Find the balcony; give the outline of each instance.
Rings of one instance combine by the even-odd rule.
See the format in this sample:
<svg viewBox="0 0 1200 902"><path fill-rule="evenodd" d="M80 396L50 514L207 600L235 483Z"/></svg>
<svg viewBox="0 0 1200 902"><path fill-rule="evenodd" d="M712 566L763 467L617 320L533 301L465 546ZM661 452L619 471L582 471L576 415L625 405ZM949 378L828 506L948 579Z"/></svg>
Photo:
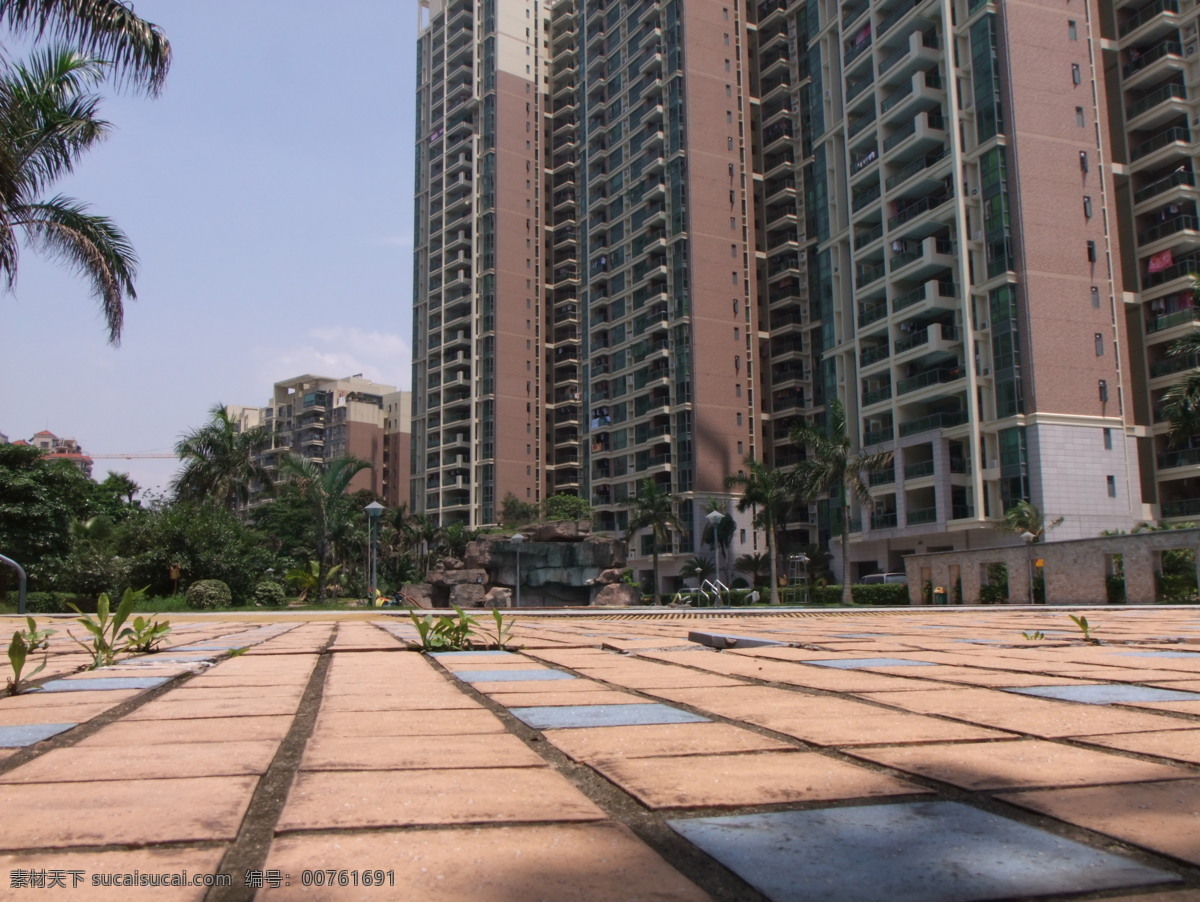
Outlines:
<svg viewBox="0 0 1200 902"><path fill-rule="evenodd" d="M933 476L935 473L935 468L934 461L932 459L904 465L904 475L906 480L915 480Z"/></svg>
<svg viewBox="0 0 1200 902"><path fill-rule="evenodd" d="M885 265L882 260L877 263L865 264L858 264L856 267L855 282L856 287L860 290L874 282L882 278L885 272Z"/></svg>
<svg viewBox="0 0 1200 902"><path fill-rule="evenodd" d="M931 236L917 243L904 241L898 242L905 247L889 258L889 270L893 277L902 276L906 279L921 279L952 270L954 265L955 242L946 237ZM894 303L893 310L904 309Z"/></svg>
<svg viewBox="0 0 1200 902"><path fill-rule="evenodd" d="M1164 40L1146 49L1132 48L1128 55L1129 60L1122 69L1127 88L1133 88L1136 84L1150 83L1166 74L1170 70L1181 71L1183 67L1183 48L1177 40Z"/></svg>
<svg viewBox="0 0 1200 902"><path fill-rule="evenodd" d="M890 383L871 389L864 389L862 392L862 405L864 408L883 401L888 400L892 397L892 385Z"/></svg>
<svg viewBox="0 0 1200 902"><path fill-rule="evenodd" d="M894 353L898 359L907 352L920 347L922 355L937 353L952 353L959 340L959 332L953 325L935 322L927 326L913 328L894 342ZM910 324L904 323L902 328Z"/></svg>
<svg viewBox="0 0 1200 902"><path fill-rule="evenodd" d="M888 314L888 305L886 299L858 305L858 325L860 329L885 318Z"/></svg>
<svg viewBox="0 0 1200 902"><path fill-rule="evenodd" d="M1129 17L1120 22L1118 29L1118 36L1123 39L1137 31L1160 15L1164 16L1164 23L1172 27L1178 25L1177 18L1179 11L1179 5L1178 0L1154 0L1139 9Z"/></svg>
<svg viewBox="0 0 1200 902"><path fill-rule="evenodd" d="M860 351L859 358L860 366L865 368L881 361L888 359L890 355L890 350L888 342L885 339L882 343L871 346L863 347Z"/></svg>
<svg viewBox="0 0 1200 902"><path fill-rule="evenodd" d="M1182 83L1170 82L1151 91L1126 107L1126 127L1131 130L1137 130L1150 128L1168 119L1187 115L1187 89Z"/></svg>
<svg viewBox="0 0 1200 902"><path fill-rule="evenodd" d="M954 196L952 187L910 202L898 204L899 210L896 216L888 218L888 226L889 230L895 229L904 224L915 220L924 214L937 209L950 201Z"/></svg>
<svg viewBox="0 0 1200 902"><path fill-rule="evenodd" d="M1158 178L1135 191L1133 197L1134 205L1140 205L1156 198L1175 189L1182 189L1181 193L1186 193L1186 189L1195 187L1195 175L1187 169L1176 169L1166 176ZM1164 202L1169 198L1163 197Z"/></svg>
<svg viewBox="0 0 1200 902"><path fill-rule="evenodd" d="M894 510L889 512L872 512L870 519L870 525L872 530L896 528L898 524L898 515Z"/></svg>
<svg viewBox="0 0 1200 902"><path fill-rule="evenodd" d="M1163 331L1185 324L1192 325L1200 323L1200 308L1194 307L1155 317L1146 324L1146 333L1152 333ZM1193 260L1193 267L1198 261Z"/></svg>
<svg viewBox="0 0 1200 902"><path fill-rule="evenodd" d="M937 429L948 428L965 424L968 420L968 414L966 410L958 410L933 413L901 424L900 429L901 438Z"/></svg>
<svg viewBox="0 0 1200 902"><path fill-rule="evenodd" d="M1130 164L1139 164L1139 168L1154 165L1159 165L1166 162L1166 158L1187 153L1191 142L1190 131L1184 126L1172 126L1155 135L1132 146L1130 153Z"/></svg>
<svg viewBox="0 0 1200 902"><path fill-rule="evenodd" d="M1145 268L1148 261L1142 261L1142 284L1143 290L1162 285L1181 279L1191 279L1192 274L1200 270L1200 254L1193 254L1175 261L1172 264L1156 272L1150 273Z"/></svg>
<svg viewBox="0 0 1200 902"><path fill-rule="evenodd" d="M908 150L920 150L944 147L946 143L946 121L939 111L930 111L919 115L894 131L883 143L883 152L886 157L897 148L911 144Z"/></svg>
<svg viewBox="0 0 1200 902"><path fill-rule="evenodd" d="M885 185L889 192L902 185L911 179L919 173L925 172L942 160L947 159L949 155L949 148L944 146L936 150L921 156L905 165L892 175L886 178Z"/></svg>
<svg viewBox="0 0 1200 902"><path fill-rule="evenodd" d="M938 37L934 30L923 32L911 32L906 43L886 53L877 68L877 73L881 76L897 68L903 63L902 73L920 67L922 63L936 63L940 54Z"/></svg>
<svg viewBox="0 0 1200 902"><path fill-rule="evenodd" d="M906 514L906 524L910 526L934 523L937 521L937 512L936 507L925 507L927 508L913 509L908 510Z"/></svg>
<svg viewBox="0 0 1200 902"><path fill-rule="evenodd" d="M1157 462L1159 470L1195 466L1200 465L1200 449L1194 448L1163 452L1157 454Z"/></svg>
<svg viewBox="0 0 1200 902"><path fill-rule="evenodd" d="M943 384L960 380L965 376L964 369L959 365L953 366L941 366L935 367L908 378L900 380L897 384L897 395L908 394L933 385Z"/></svg>

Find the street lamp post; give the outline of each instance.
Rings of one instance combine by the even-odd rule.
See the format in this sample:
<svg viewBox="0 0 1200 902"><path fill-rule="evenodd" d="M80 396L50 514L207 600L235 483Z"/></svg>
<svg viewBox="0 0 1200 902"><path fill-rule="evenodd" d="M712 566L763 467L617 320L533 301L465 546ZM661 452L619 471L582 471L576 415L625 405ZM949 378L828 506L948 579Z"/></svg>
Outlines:
<svg viewBox="0 0 1200 902"><path fill-rule="evenodd" d="M369 527L369 538L370 542L368 558L369 584L369 600L372 605L375 603L377 587L377 526L379 518L385 507L377 501L373 501L363 508L368 517Z"/></svg>
<svg viewBox="0 0 1200 902"><path fill-rule="evenodd" d="M1025 542L1027 551L1027 568L1029 599L1031 605L1035 603L1032 557L1032 545L1038 536L1027 530L1020 534L1020 538Z"/></svg>
<svg viewBox="0 0 1200 902"><path fill-rule="evenodd" d="M804 578L804 593L805 603L809 603L811 599L810 595L808 575L807 567L809 562L809 558L805 553L801 552L795 556L796 562L800 564L803 570Z"/></svg>
<svg viewBox="0 0 1200 902"><path fill-rule="evenodd" d="M527 539L523 534L517 533L512 536L510 540L516 552L516 567L515 592L515 604L510 606L520 607L520 587L521 581L520 558L520 550L521 544Z"/></svg>
<svg viewBox="0 0 1200 902"><path fill-rule="evenodd" d="M717 510L713 510L706 515L706 519L712 529L715 566L718 583L720 582L720 541L718 527L726 516L724 512Z"/></svg>

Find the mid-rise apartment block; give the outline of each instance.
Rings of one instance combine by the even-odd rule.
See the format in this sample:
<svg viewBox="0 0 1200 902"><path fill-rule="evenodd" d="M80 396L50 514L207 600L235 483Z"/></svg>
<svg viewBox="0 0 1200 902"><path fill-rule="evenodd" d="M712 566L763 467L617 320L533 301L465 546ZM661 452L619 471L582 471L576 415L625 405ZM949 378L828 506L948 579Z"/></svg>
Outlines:
<svg viewBox="0 0 1200 902"><path fill-rule="evenodd" d="M1186 0L797 0L487 1L425 0L419 48L413 424L413 504L443 522L494 523L506 494L530 502L564 490L590 499L600 528L624 531L627 502L646 478L679 496L686 526L667 562L695 554L708 501L730 503L723 481L750 456L784 468L804 460L790 433L801 422L823 422L830 400L843 404L856 447L894 452L893 468L872 478L873 504L852 513L852 575L899 568L904 553L993 545L1003 512L1020 499L1063 521L1055 539L1200 513L1200 448L1169 449L1157 400L1187 362L1165 353L1195 322L1190 273L1200 269L1193 141L1198 10ZM797 508L786 532L791 550L839 535L838 502ZM734 555L763 547L748 522L741 522Z"/></svg>
<svg viewBox="0 0 1200 902"><path fill-rule="evenodd" d="M232 406L225 408L241 430L262 427L272 435L272 445L259 458L273 478L279 478L279 461L288 454L323 464L337 457L353 456L373 463L353 477L348 491L370 490L391 506L408 503L408 419L410 408L409 393L363 378L360 374L340 379L308 374L275 383L271 401L263 408ZM403 457L404 464L398 472L394 461Z"/></svg>

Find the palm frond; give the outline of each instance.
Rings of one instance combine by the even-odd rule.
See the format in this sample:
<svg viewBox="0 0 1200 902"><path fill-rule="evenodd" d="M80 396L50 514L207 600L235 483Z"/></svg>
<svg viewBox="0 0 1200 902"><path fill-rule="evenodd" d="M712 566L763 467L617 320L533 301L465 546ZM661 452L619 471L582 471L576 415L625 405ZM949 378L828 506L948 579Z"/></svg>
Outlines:
<svg viewBox="0 0 1200 902"><path fill-rule="evenodd" d="M90 213L86 205L71 198L57 196L47 201L28 204L13 211L15 225L23 229L33 245L47 255L70 266L92 283L93 294L101 303L111 344L119 345L123 321L125 300L137 299L134 284L138 262L135 251L125 234L108 218Z"/></svg>
<svg viewBox="0 0 1200 902"><path fill-rule="evenodd" d="M51 37L73 44L86 53L107 60L116 74L117 83L138 86L154 96L161 91L171 63L171 46L161 28L137 16L132 7L120 0L0 0L0 22L15 32L39 39Z"/></svg>

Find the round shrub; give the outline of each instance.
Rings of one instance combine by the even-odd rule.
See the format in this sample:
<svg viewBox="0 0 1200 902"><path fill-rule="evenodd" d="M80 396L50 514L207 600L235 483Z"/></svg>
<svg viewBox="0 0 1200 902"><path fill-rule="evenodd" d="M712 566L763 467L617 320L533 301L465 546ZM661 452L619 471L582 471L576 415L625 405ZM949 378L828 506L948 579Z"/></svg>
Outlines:
<svg viewBox="0 0 1200 902"><path fill-rule="evenodd" d="M261 606L279 607L286 603L286 595L283 588L277 583L264 581L259 583L255 588L253 593L255 604Z"/></svg>
<svg viewBox="0 0 1200 902"><path fill-rule="evenodd" d="M224 581L209 579L211 580L200 580L192 584L186 592L186 600L189 608L198 609L209 609L230 606L232 601L231 590Z"/></svg>

